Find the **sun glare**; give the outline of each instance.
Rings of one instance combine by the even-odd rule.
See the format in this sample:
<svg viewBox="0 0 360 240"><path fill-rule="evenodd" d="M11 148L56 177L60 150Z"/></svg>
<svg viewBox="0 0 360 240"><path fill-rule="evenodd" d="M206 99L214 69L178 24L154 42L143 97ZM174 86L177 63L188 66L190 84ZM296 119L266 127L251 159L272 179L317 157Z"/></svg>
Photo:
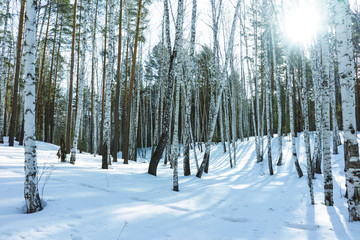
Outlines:
<svg viewBox="0 0 360 240"><path fill-rule="evenodd" d="M291 41L298 43L304 43L302 44L308 43L315 38L319 27L319 20L318 13L313 5L302 3L300 5L288 11L285 17L285 30L286 34Z"/></svg>

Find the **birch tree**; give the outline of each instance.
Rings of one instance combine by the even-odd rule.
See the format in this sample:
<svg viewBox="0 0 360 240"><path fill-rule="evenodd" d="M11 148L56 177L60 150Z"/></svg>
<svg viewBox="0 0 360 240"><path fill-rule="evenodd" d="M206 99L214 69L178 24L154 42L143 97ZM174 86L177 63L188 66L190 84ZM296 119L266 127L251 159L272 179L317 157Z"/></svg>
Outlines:
<svg viewBox="0 0 360 240"><path fill-rule="evenodd" d="M315 203L314 199L314 195L312 179L312 165L313 167L311 156L310 140L309 133L309 126L308 93L308 85L306 73L306 65L305 58L303 50L301 53L302 73L302 84L303 82L302 89L303 93L302 94L303 98L302 100L302 104L304 124L304 134L305 152L305 156L307 164L308 183L310 194L311 204L314 205Z"/></svg>
<svg viewBox="0 0 360 240"><path fill-rule="evenodd" d="M74 133L73 146L71 152L70 162L71 164L75 164L76 159L76 155L78 143L80 127L80 119L82 114L83 108L83 103L85 72L85 61L86 61L85 57L86 53L87 37L87 13L89 10L89 4L84 1L85 5L85 7L83 3L83 7L87 9L84 12L83 32L82 36L81 57L81 64L79 80L78 98L77 105L77 109L78 109L75 120L75 128Z"/></svg>
<svg viewBox="0 0 360 240"><path fill-rule="evenodd" d="M360 221L360 171L359 148L357 141L356 132L355 105L354 77L353 52L351 24L349 2L338 0L336 6L335 23L338 63L341 90L342 102L344 148L345 170L349 216L349 221Z"/></svg>
<svg viewBox="0 0 360 240"><path fill-rule="evenodd" d="M294 162L297 173L300 179L303 175L303 174L300 166L298 160L296 146L294 119L294 115L293 106L294 105L293 100L293 87L291 78L290 67L290 52L288 48L287 51L287 55L286 59L287 67L288 89L289 95L289 106L290 124L291 136L292 154L292 158Z"/></svg>
<svg viewBox="0 0 360 240"><path fill-rule="evenodd" d="M24 67L26 79L25 80L25 87L24 91L25 98L24 115L25 121L24 125L25 137L25 168L24 166L25 173L24 194L26 205L27 213L33 213L42 210L42 205L39 194L38 189L37 160L35 133L35 59L35 52L36 30L36 0L26 0L25 32L25 40L24 44L25 48L25 67Z"/></svg>
<svg viewBox="0 0 360 240"><path fill-rule="evenodd" d="M176 22L176 26L175 39L173 50L171 52L171 47L169 21L169 12L167 0L164 0L164 8L165 20L166 24L165 25L167 44L167 51L170 56L168 75L167 83L164 102L164 110L165 114L163 119L163 123L162 132L160 137L159 142L154 153L151 158L148 170L149 174L156 176L157 168L159 162L163 154L169 135L169 129L171 117L172 107L172 96L174 80L175 69L176 65L175 61L177 57L177 53L181 50L181 42L182 36L183 22L184 12L178 10ZM178 0L178 6L183 6L183 0Z"/></svg>
<svg viewBox="0 0 360 240"><path fill-rule="evenodd" d="M322 132L323 138L323 164L324 186L324 201L326 206L333 206L334 203L333 198L333 189L332 170L331 163L330 140L330 93L329 82L330 66L331 56L329 52L330 47L329 44L329 35L327 31L326 31L321 34L321 38L322 62L322 79L321 83L323 92L322 90L323 126ZM327 10L328 5L328 1L324 1L322 5L323 11L325 13L325 17L324 21L325 25L328 25L330 21L328 21L329 17L329 14Z"/></svg>
<svg viewBox="0 0 360 240"><path fill-rule="evenodd" d="M240 0L237 1L237 2L231 28L230 36L227 49L225 60L225 64L220 81L218 85L216 101L211 101L210 104L209 121L208 126L207 137L205 145L205 152L203 160L198 171L196 175L197 177L201 178L202 174L205 170L205 167L208 167L209 163L211 142L213 136L220 107L221 100L223 91L224 90L227 73L228 66L229 62L230 54L232 51L234 40L235 31L240 5Z"/></svg>

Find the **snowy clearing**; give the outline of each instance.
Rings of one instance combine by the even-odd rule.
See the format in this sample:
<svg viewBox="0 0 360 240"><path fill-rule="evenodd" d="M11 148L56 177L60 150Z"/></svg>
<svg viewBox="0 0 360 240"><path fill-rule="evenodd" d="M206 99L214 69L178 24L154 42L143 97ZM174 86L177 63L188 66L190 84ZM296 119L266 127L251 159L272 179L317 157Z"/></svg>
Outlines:
<svg viewBox="0 0 360 240"><path fill-rule="evenodd" d="M192 175L187 177L182 176L182 155L179 159L179 175L180 192L172 191L172 170L160 162L157 177L147 174L150 150L147 151L147 158L125 165L121 162L112 164L109 170L101 170L101 156L94 157L88 153L78 154L76 164L61 163L56 154L59 147L48 143L38 142L38 161L40 181L39 186L40 195L45 204L44 211L32 214L24 214L23 184L24 180L24 151L22 146L7 147L7 142L0 145L0 239L70 239L74 240L89 239L234 239L360 239L360 222L349 223L346 199L342 196L345 194L345 183L343 157L343 145L339 149L339 155L332 155L332 160L334 183L334 207L326 207L323 202L323 177L317 174L314 184L316 206L311 206L308 190L303 147L302 134L298 148L300 163L305 176L299 179L291 159L290 140L286 136L283 143L284 165L279 167L274 164L274 176L268 176L266 154L264 163L256 163L254 138L242 143L238 142L236 168L230 169L228 153L223 153L222 143L212 146L209 174L204 174L202 179L195 178L196 168L192 157ZM277 157L275 139L272 146L274 160ZM203 153L198 151L198 159L202 160Z"/></svg>

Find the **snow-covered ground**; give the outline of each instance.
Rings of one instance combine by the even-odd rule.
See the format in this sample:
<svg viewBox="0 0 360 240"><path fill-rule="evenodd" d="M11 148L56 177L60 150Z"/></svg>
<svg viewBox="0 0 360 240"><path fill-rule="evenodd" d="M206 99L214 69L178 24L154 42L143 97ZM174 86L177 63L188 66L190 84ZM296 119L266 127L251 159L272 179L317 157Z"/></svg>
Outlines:
<svg viewBox="0 0 360 240"><path fill-rule="evenodd" d="M180 192L172 192L172 170L160 163L157 178L147 174L149 151L146 159L140 159L127 165L121 163L113 163L108 170L101 170L101 157L94 158L91 154L77 154L76 166L58 161L56 154L58 146L38 141L38 164L41 177L39 188L45 207L43 211L33 214L24 214L23 184L24 180L24 151L21 146L7 147L7 142L0 145L0 240L13 239L98 239L103 240L134 239L215 239L360 239L360 222L349 223L346 200L343 196L345 192L345 180L343 170L343 147L339 147L339 155L332 155L334 183L334 207L326 207L323 202L323 176L317 175L314 184L316 206L311 206L308 190L302 136L298 147L300 163L305 176L299 180L291 156L289 139L284 137L284 165L279 167L274 164L275 175L269 177L266 160L262 163L256 163L254 143L254 138L242 143L238 142L237 155L237 166L231 170L229 166L229 155L224 153L221 143L212 147L209 174L204 174L202 179L195 178L196 168L192 157L192 175L187 177L182 176L182 157L180 157L179 174ZM277 157L276 144L273 140L273 158ZM198 151L199 160L204 155Z"/></svg>

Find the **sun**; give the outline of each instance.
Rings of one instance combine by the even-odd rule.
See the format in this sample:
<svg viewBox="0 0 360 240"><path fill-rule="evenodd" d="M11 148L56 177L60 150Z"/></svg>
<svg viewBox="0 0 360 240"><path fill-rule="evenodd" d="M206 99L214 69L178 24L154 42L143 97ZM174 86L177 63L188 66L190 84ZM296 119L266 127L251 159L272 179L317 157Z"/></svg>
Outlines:
<svg viewBox="0 0 360 240"><path fill-rule="evenodd" d="M305 44L311 42L315 38L317 33L319 29L319 16L314 5L310 4L306 0L288 11L285 16L285 32L288 38L292 41L296 43L300 43Z"/></svg>

